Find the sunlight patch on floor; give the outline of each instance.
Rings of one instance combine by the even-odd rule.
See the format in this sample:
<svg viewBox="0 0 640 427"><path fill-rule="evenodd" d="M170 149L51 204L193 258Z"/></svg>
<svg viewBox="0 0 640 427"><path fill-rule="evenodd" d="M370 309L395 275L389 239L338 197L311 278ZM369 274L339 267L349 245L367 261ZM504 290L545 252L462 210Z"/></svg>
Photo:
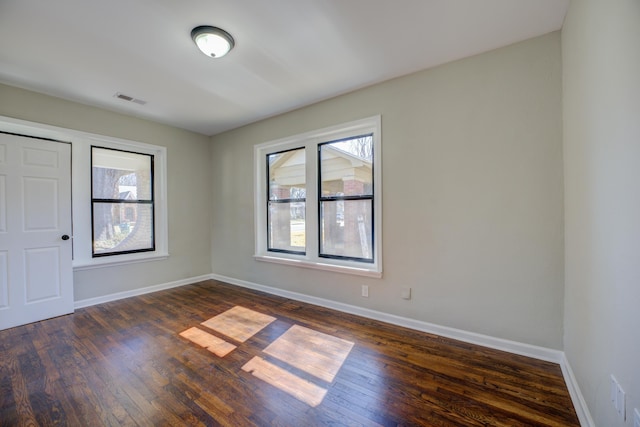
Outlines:
<svg viewBox="0 0 640 427"><path fill-rule="evenodd" d="M332 382L353 347L354 343L304 327L295 324L282 335L263 350L264 353L298 370L302 371L328 383ZM243 366L243 370L272 385L313 407L320 405L328 390L302 378L282 367L275 365L260 357L256 356Z"/></svg>
<svg viewBox="0 0 640 427"><path fill-rule="evenodd" d="M311 382L301 378L280 367L269 362L260 357L255 356L241 368L246 372L250 373L257 378L287 393L310 406L314 407L320 404L327 392L327 390Z"/></svg>
<svg viewBox="0 0 640 427"><path fill-rule="evenodd" d="M285 332L262 351L267 357L255 356L242 366L242 370L313 407L321 403L328 391L326 385L332 382L354 346L352 342L298 325L293 325ZM277 318L239 306L236 306L201 323L205 327L219 334L241 343L245 342L273 322ZM206 349L219 357L224 357L238 347L195 326L180 333L179 335Z"/></svg>
<svg viewBox="0 0 640 427"><path fill-rule="evenodd" d="M192 327L180 333L179 335L202 347L206 348L209 351L220 357L224 357L225 356L236 348L236 346L206 332L201 330L196 327Z"/></svg>
<svg viewBox="0 0 640 427"><path fill-rule="evenodd" d="M228 310L201 323L204 326L233 339L239 342L244 342L250 338L272 322L277 318L264 314L240 306L236 306Z"/></svg>
<svg viewBox="0 0 640 427"><path fill-rule="evenodd" d="M263 352L294 367L304 371L324 381L331 382L344 362L352 348L354 343L304 327L298 325L294 325L275 341L268 346Z"/></svg>

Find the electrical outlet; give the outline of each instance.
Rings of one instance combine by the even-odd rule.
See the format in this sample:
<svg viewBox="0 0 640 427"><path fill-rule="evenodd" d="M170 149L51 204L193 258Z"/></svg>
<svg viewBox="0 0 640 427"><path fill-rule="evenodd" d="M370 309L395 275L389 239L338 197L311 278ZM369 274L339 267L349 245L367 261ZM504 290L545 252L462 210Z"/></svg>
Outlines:
<svg viewBox="0 0 640 427"><path fill-rule="evenodd" d="M369 286L367 285L362 285L361 293L362 297L369 297Z"/></svg>
<svg viewBox="0 0 640 427"><path fill-rule="evenodd" d="M638 409L636 407L634 410L634 416L633 427L640 427L640 413Z"/></svg>

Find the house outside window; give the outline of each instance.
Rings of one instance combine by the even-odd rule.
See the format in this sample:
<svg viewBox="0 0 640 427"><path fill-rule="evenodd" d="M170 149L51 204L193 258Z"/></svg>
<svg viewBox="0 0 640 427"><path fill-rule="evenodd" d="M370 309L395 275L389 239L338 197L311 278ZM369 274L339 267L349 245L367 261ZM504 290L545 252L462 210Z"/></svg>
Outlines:
<svg viewBox="0 0 640 427"><path fill-rule="evenodd" d="M305 255L306 251L306 236L305 229L306 207L306 159L304 147L280 152L266 154L268 176L267 239L268 251L299 254Z"/></svg>
<svg viewBox="0 0 640 427"><path fill-rule="evenodd" d="M380 116L374 117L258 145L255 149L256 181L256 260L268 261L377 277L381 277L381 229Z"/></svg>
<svg viewBox="0 0 640 427"><path fill-rule="evenodd" d="M373 245L375 237L373 224L374 202L373 162L374 158L373 141L373 133L325 143L319 144L319 175L320 189L319 193L320 225L320 257L349 259L364 262L373 262L375 249Z"/></svg>

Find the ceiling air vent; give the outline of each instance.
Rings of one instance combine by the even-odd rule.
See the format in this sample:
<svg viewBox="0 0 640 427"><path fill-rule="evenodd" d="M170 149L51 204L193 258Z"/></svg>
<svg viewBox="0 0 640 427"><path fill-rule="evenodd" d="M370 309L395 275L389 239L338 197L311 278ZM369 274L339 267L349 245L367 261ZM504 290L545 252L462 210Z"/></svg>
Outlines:
<svg viewBox="0 0 640 427"><path fill-rule="evenodd" d="M120 93L117 93L113 96L115 97L122 100L135 103L140 105L144 105L148 102L143 100L139 99Z"/></svg>

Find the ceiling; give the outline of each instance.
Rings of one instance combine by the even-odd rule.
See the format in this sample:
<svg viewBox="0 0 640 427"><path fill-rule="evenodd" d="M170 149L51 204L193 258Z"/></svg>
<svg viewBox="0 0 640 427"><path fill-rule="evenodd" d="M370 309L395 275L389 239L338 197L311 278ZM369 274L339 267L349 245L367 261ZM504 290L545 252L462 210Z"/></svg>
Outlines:
<svg viewBox="0 0 640 427"><path fill-rule="evenodd" d="M11 85L171 125L207 135L212 135L389 79L538 36L561 28L570 0L136 0L0 0L0 82ZM237 46L226 56L215 60L200 53L190 37L191 29L199 25L219 26L233 35ZM116 98L118 92L147 102L143 105Z"/></svg>

